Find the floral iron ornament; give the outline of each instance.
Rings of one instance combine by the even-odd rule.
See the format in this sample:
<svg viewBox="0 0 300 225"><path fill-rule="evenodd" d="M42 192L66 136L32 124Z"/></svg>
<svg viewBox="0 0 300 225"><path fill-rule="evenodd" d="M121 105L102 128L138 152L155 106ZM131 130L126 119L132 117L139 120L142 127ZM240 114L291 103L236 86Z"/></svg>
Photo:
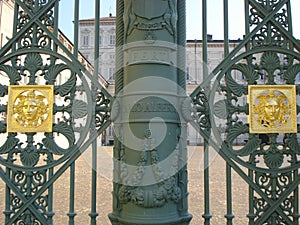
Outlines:
<svg viewBox="0 0 300 225"><path fill-rule="evenodd" d="M52 132L52 116L53 94L53 85L32 85L20 86L10 85L8 91L9 89L9 102L7 122L7 132Z"/></svg>
<svg viewBox="0 0 300 225"><path fill-rule="evenodd" d="M282 85L278 86L270 85L249 85L249 94L250 108L249 119L250 133L297 133L297 128L296 106L295 85Z"/></svg>

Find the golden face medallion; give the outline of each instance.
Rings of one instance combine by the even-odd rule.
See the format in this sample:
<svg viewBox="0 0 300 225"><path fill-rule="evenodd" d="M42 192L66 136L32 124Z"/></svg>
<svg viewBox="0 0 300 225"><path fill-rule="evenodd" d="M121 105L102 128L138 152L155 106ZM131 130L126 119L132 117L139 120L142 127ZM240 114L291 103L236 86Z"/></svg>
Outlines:
<svg viewBox="0 0 300 225"><path fill-rule="evenodd" d="M24 86L14 85L10 85L8 91L9 98L8 101L7 132L52 132L52 121L53 99L53 85L28 85Z"/></svg>
<svg viewBox="0 0 300 225"><path fill-rule="evenodd" d="M296 93L294 85L250 85L248 90L249 96L248 100L249 102L249 119L250 133L297 133L296 101Z"/></svg>

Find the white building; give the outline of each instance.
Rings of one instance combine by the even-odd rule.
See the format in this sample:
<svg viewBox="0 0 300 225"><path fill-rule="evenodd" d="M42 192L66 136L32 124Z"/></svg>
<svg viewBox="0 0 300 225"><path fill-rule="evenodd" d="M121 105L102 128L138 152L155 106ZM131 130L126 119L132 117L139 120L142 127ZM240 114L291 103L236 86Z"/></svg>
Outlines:
<svg viewBox="0 0 300 225"><path fill-rule="evenodd" d="M101 75L106 79L109 84L110 90L113 90L114 83L115 61L115 46L116 18L110 14L109 17L104 17L100 18L100 51L99 70ZM203 80L202 74L203 74L202 45L202 40L187 40L186 47L186 60L187 82L187 94L190 94ZM94 19L84 19L79 21L79 50L92 64L94 60L94 32L95 28ZM223 40L213 40L211 35L208 35L208 72L211 72L221 62L224 57L224 47ZM190 144L197 145L203 143L203 139L190 125L188 128L188 141ZM106 138L106 143L112 143L113 137L113 129L111 125L105 134ZM229 46L230 50L234 49L240 41L236 40L237 41L230 41Z"/></svg>
<svg viewBox="0 0 300 225"><path fill-rule="evenodd" d="M100 43L99 76L99 80L102 85L106 87L111 94L114 95L115 52L116 32L116 18L110 14L108 17L104 17L100 19ZM203 67L202 54L202 40L187 40L186 47L187 94L190 94L203 80ZM78 59L93 75L94 47L94 29L95 31L94 19L84 19L79 21L79 47L80 53ZM13 26L14 0L0 0L0 48L11 38ZM213 40L210 35L208 38L208 60L207 65L209 74L224 58L224 45L223 40ZM190 144L203 144L203 139L192 127L188 127L188 140ZM73 44L68 38L61 33L59 33L59 39L72 53L73 49ZM104 135L105 137L103 141L105 143L112 143L113 137L113 127L111 126ZM245 82L245 79L241 73L234 71L234 79L240 82ZM229 41L229 52L239 44L240 40ZM300 75L296 77L296 82L300 84ZM243 97L242 102L246 103L246 97ZM263 77L258 83L264 83ZM0 72L0 78L3 78Z"/></svg>
<svg viewBox="0 0 300 225"><path fill-rule="evenodd" d="M0 47L2 47L12 36L13 27L14 9L14 0L0 0Z"/></svg>
<svg viewBox="0 0 300 225"><path fill-rule="evenodd" d="M115 22L116 18L111 15L108 17L104 17L100 19L100 33L99 42L100 46L99 59L99 71L102 76L110 83L114 83L115 63L115 49L116 37L115 32L116 34ZM94 35L95 37L94 28L94 19L85 19L79 21L79 49L86 59L90 61L93 65L94 57Z"/></svg>

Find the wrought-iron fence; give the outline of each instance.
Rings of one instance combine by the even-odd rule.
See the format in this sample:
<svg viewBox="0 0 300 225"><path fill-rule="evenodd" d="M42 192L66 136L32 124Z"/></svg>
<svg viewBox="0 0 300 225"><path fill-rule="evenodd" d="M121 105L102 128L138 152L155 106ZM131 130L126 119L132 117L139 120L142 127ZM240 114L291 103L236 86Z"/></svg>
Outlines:
<svg viewBox="0 0 300 225"><path fill-rule="evenodd" d="M1 74L0 89L0 112L8 117L7 121L16 120L15 124L9 124L4 118L0 123L1 142L0 153L0 176L5 186L4 200L4 224L53 224L55 214L53 207L55 192L55 183L69 168L70 172L70 182L67 187L69 194L69 210L65 209L68 217L68 224L75 224L76 208L75 188L76 180L76 161L87 148L91 145L91 186L90 209L87 213L91 224L96 224L98 215L97 208L97 166L101 162L97 162L97 138L111 123L111 112L114 99L106 89L104 80L99 80L100 0L95 0L94 63L88 68L82 64L84 58L79 52L79 0L74 0L74 39L66 45L62 42L63 36L58 26L58 18L64 14L59 11L59 0L31 1L15 0L14 13L13 36L0 50L0 70ZM207 1L202 0L202 40L203 82L189 95L193 104L185 103L190 110L187 117L191 125L204 139L204 178L203 182L204 202L193 202L192 196L189 204L204 204L204 224L210 224L212 220L210 173L210 151L216 151L226 163L226 224L234 224L234 212L232 182L233 171L241 177L248 185L248 190L243 190L248 197L248 224L298 224L299 210L299 167L298 158L299 152L297 115L299 108L297 98L299 94L299 42L293 35L292 28L291 5L289 0L244 0L245 36L235 44L235 48L230 51L228 0L223 0L224 58L210 73L208 68L210 57L208 52ZM27 102L33 104L37 113L27 113L23 109ZM116 56L118 68L122 67L122 52L118 51ZM124 1L117 0L118 12L124 13ZM276 103L277 113L268 111L269 102ZM243 135L244 146L235 146L240 135ZM117 26L122 27L123 18L119 14L116 19ZM117 78L121 79L122 71L118 69ZM50 90L53 90L53 98L46 92ZM53 123L45 123L50 117ZM125 40L117 39L117 44ZM116 79L116 84L123 81Z"/></svg>

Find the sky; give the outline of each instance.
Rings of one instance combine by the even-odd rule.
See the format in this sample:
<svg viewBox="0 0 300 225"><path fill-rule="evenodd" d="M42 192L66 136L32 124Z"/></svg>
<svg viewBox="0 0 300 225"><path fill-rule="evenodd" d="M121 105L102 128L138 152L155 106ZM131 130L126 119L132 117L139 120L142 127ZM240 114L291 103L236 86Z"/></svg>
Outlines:
<svg viewBox="0 0 300 225"><path fill-rule="evenodd" d="M202 8L202 0L186 0L187 39L191 40L198 39L202 39ZM244 34L244 0L229 0L229 37L231 40L242 39ZM214 40L223 39L223 0L207 0L207 11L208 16L207 20L208 26L208 34L212 34ZM71 41L73 38L73 25L72 21L74 17L74 5L73 0L60 0L60 28L67 36ZM94 18L95 10L94 8L95 0L80 0L80 19ZM300 19L299 11L300 7L300 0L290 0L292 5L293 27L295 37L300 39L300 26L298 26ZM101 0L100 11L101 17L109 16L109 13L115 14L116 5L115 0Z"/></svg>

